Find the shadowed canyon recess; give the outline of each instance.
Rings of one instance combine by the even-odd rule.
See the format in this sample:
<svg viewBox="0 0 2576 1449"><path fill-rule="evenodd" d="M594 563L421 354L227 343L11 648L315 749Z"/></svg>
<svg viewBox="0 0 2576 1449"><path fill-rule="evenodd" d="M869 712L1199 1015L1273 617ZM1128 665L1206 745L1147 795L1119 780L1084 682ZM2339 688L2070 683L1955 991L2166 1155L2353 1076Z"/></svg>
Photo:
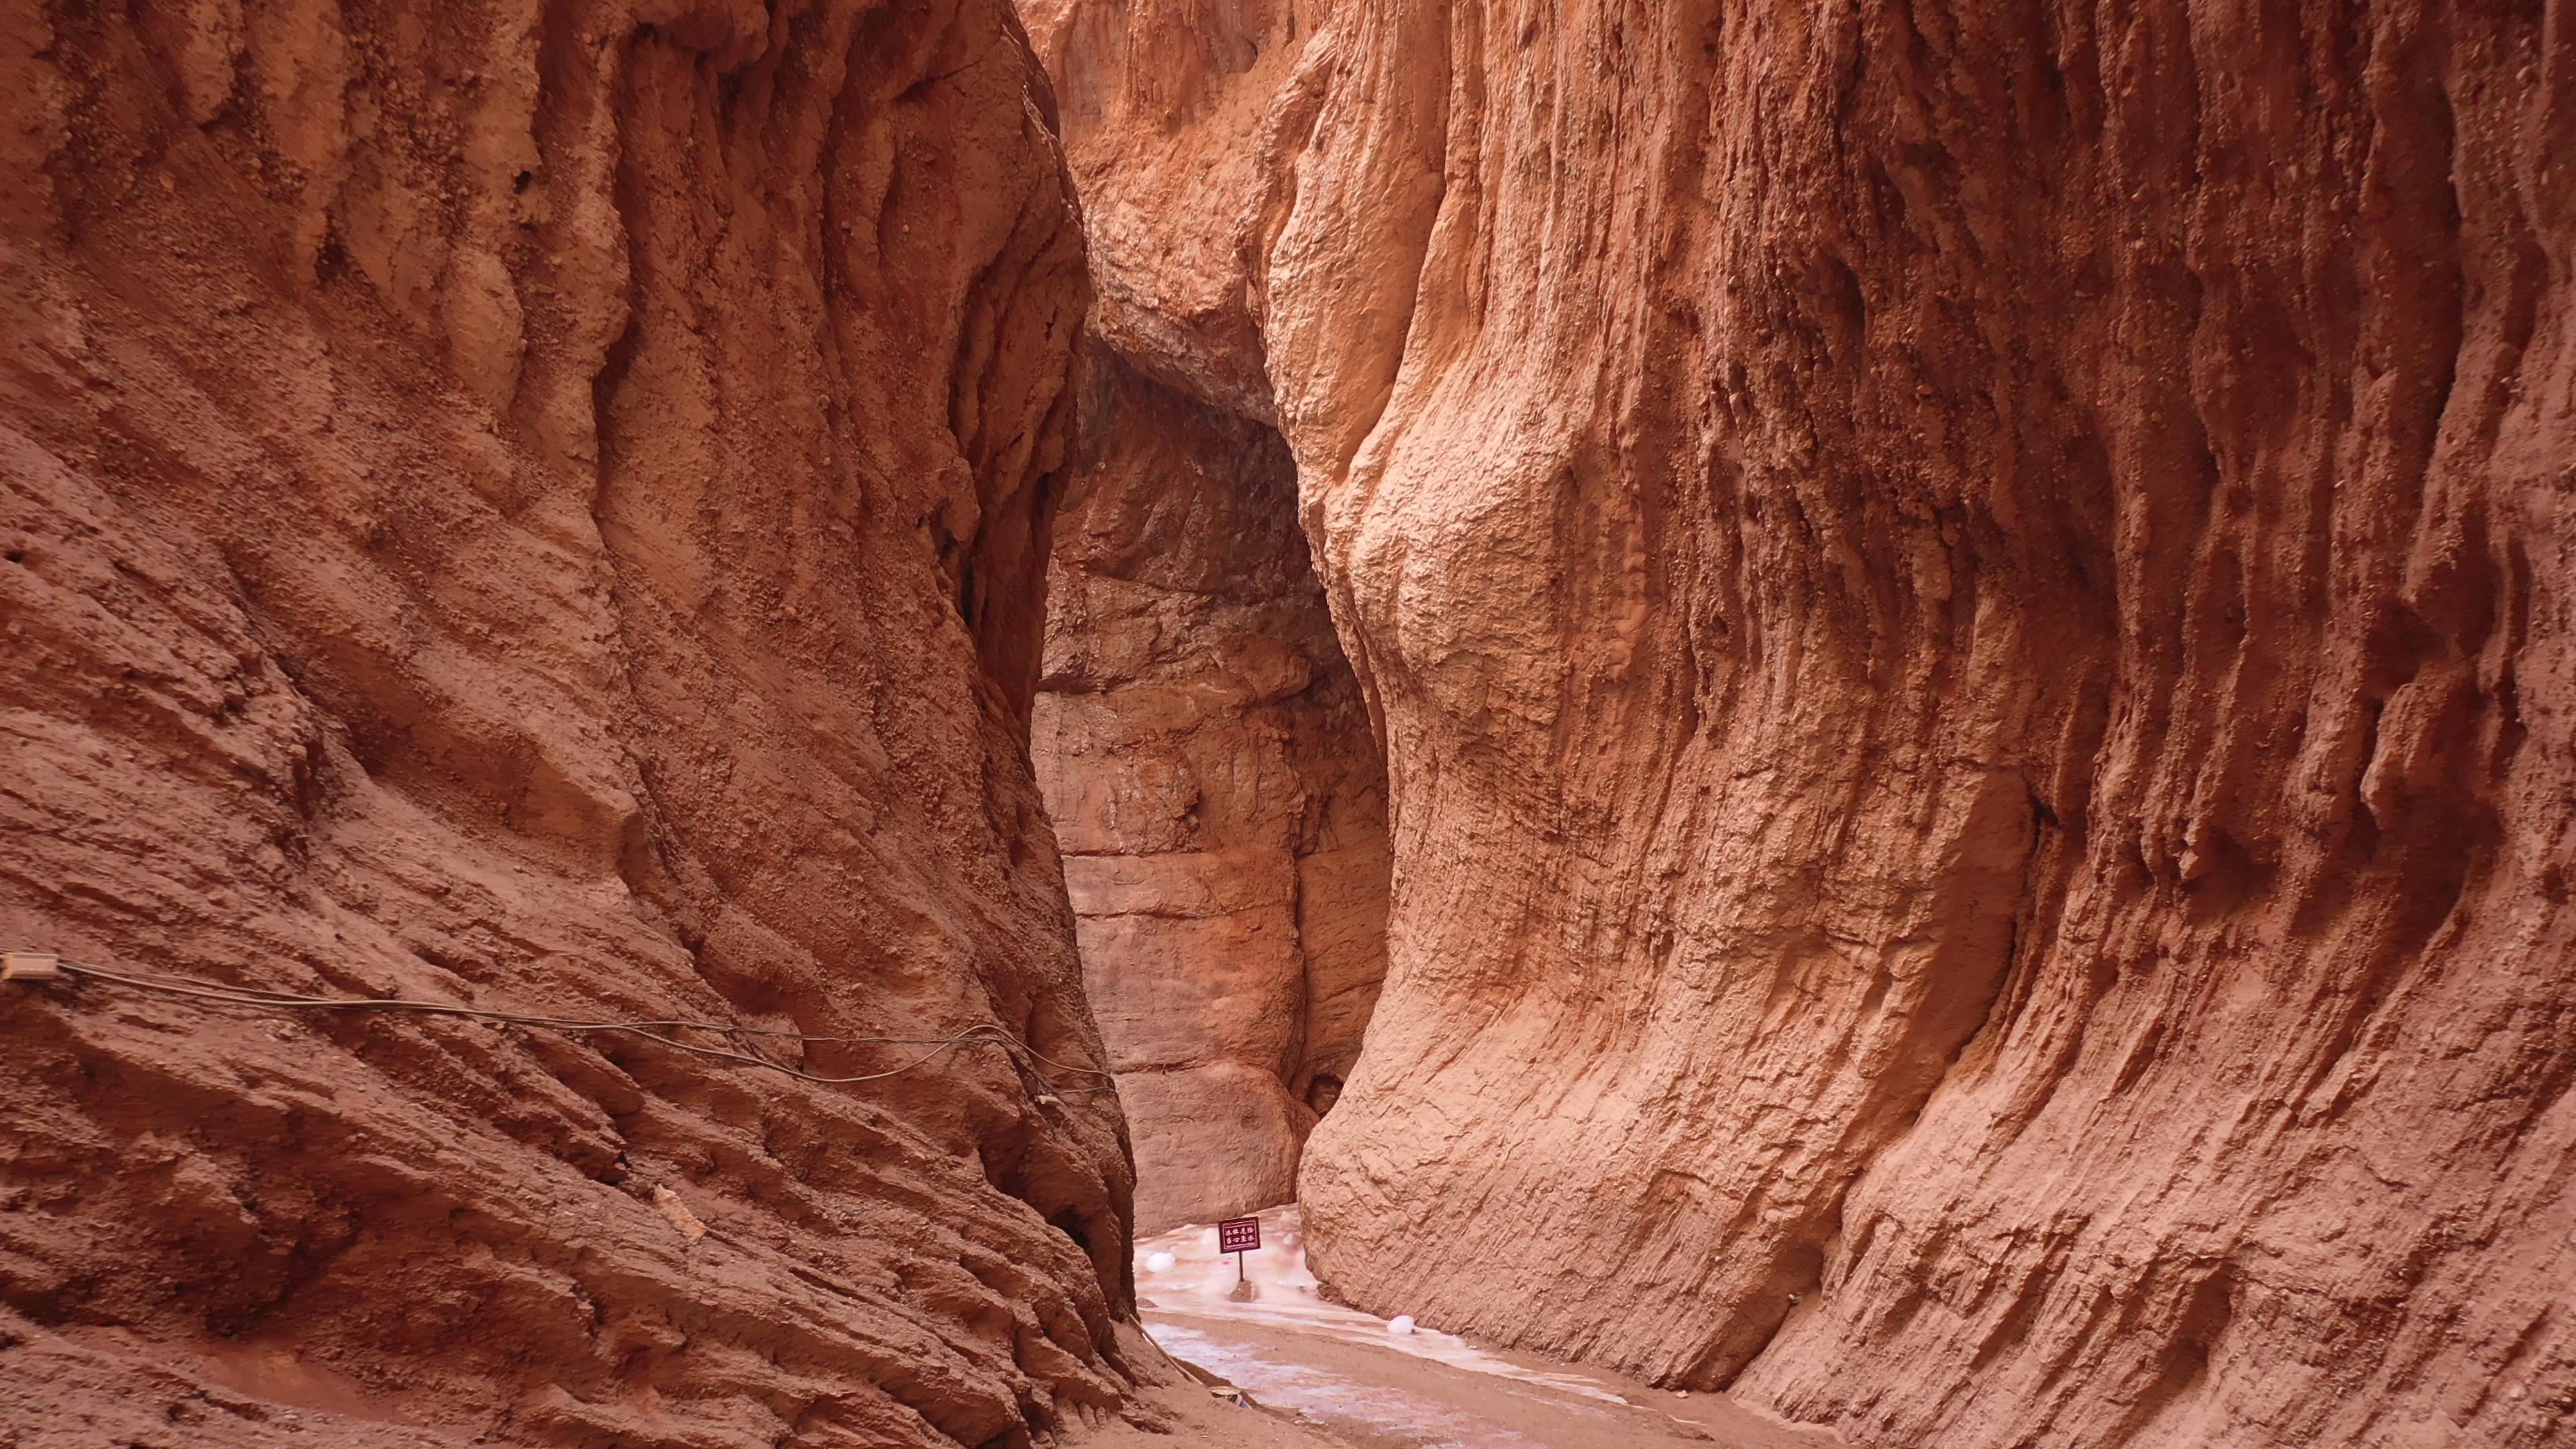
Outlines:
<svg viewBox="0 0 2576 1449"><path fill-rule="evenodd" d="M1258 1410L1217 1422L1139 1324L1136 1236L1289 1201L1340 1328L1402 1313L1490 1354L1545 1354L1868 1446L2567 1446L2576 1430L2576 9L2562 0L1751 5L1734 0L27 0L0 26L0 947L26 953L0 1000L0 1445L987 1446L1319 1442Z"/></svg>

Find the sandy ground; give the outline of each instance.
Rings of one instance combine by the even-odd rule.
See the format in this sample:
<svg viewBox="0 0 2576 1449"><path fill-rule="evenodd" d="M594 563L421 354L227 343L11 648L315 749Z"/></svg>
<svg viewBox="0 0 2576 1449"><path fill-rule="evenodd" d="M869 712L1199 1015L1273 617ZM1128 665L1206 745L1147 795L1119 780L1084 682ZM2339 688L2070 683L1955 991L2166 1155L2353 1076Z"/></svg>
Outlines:
<svg viewBox="0 0 2576 1449"><path fill-rule="evenodd" d="M1157 1400L1177 1421L1172 1435L1158 1435L1122 1426L1067 1440L1083 1449L1152 1445L1164 1449L1662 1449L1666 1446L1721 1446L1725 1449L1831 1449L1833 1435L1787 1427L1715 1395L1676 1395L1606 1374L1485 1347L1429 1330L1402 1333L1380 1319L1323 1301L1305 1268L1294 1208L1263 1213L1266 1245L1244 1265L1259 1295L1250 1302L1233 1301L1234 1261L1215 1254L1213 1229L1188 1227L1138 1243L1138 1277L1148 1332L1167 1353L1246 1391L1256 1407L1244 1407L1197 1386L1163 1392Z"/></svg>
<svg viewBox="0 0 2576 1449"><path fill-rule="evenodd" d="M1147 1390L1142 1397L1174 1421L1170 1433L1159 1433L1116 1422L1100 1427L1067 1431L1060 1440L1063 1449L1352 1449L1352 1442L1264 1407L1249 1407L1214 1397L1196 1385L1186 1389Z"/></svg>

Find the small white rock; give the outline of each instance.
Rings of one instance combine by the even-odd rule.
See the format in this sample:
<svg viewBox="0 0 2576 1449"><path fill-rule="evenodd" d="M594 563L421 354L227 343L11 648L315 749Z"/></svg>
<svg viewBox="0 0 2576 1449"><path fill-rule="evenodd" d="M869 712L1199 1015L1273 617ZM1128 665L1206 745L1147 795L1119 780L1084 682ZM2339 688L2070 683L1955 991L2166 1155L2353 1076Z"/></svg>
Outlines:
<svg viewBox="0 0 2576 1449"><path fill-rule="evenodd" d="M1398 1315L1388 1322L1387 1328L1391 1334L1408 1335L1415 1332L1415 1319L1410 1315Z"/></svg>
<svg viewBox="0 0 2576 1449"><path fill-rule="evenodd" d="M1145 1266L1149 1272L1158 1273L1170 1271L1176 1265L1176 1258L1172 1253L1159 1251L1151 1254L1146 1259Z"/></svg>

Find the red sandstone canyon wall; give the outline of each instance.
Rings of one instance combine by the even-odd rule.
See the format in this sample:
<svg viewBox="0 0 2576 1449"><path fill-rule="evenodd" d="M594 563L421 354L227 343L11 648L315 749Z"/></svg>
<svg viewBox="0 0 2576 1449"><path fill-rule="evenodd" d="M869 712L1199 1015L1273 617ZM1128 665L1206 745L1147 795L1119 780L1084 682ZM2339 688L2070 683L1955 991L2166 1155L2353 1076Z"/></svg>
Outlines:
<svg viewBox="0 0 2576 1449"><path fill-rule="evenodd" d="M1749 6L1728 0L1535 6L1440 0L1174 6L1030 0L1068 118L1124 118L1079 176L1094 236L1153 258L1104 291L1104 323L1257 400L1288 441L1331 610L1385 742L1395 854L1387 982L1347 1096L1309 1142L1299 1192L1318 1270L1359 1304L1736 1394L1869 1445L2565 1444L2576 1403L2576 1018L2576 637L2576 11L2563 4Z"/></svg>
<svg viewBox="0 0 2576 1449"><path fill-rule="evenodd" d="M1103 348L1083 429L1090 442L1067 496L1051 577L1047 653L1032 745L1077 916L1083 971L1133 1132L1138 1230L1214 1220L1292 1200L1301 1145L1355 1063L1383 970L1388 867L1383 775L1358 687L1339 648L1297 519L1294 469L1276 432L1155 381Z"/></svg>
<svg viewBox="0 0 2576 1449"><path fill-rule="evenodd" d="M1221 8L1027 6L1033 41L1062 80L1066 147L1083 196L1091 263L1102 296L1092 318L1100 362L1084 414L1085 447L1058 535L1035 752L1080 921L1083 966L1135 1135L1137 1225L1146 1232L1289 1201L1303 1141L1355 1062L1383 972L1388 860L1383 768L1362 695L1340 646L1298 517L1294 463L1276 428L1258 339L1212 218L1239 208L1263 176L1245 135L1294 58L1272 35L1307 23L1290 7L1236 17Z"/></svg>
<svg viewBox="0 0 2576 1449"><path fill-rule="evenodd" d="M0 940L118 968L332 996L402 996L584 1018L703 1018L812 1035L935 1038L994 1021L1060 1064L1100 1065L1052 842L1025 758L1052 498L1062 485L1086 272L1042 75L1000 3L198 3L10 6L0 45ZM1053 1067L1047 1092L997 1048L965 1046L886 1079L832 1087L625 1039L365 1014L264 1016L87 984L0 988L0 1437L19 1444L1003 1445L1120 1403L1129 1174L1117 1101ZM921 1048L735 1036L724 1045L826 1077L893 1070Z"/></svg>

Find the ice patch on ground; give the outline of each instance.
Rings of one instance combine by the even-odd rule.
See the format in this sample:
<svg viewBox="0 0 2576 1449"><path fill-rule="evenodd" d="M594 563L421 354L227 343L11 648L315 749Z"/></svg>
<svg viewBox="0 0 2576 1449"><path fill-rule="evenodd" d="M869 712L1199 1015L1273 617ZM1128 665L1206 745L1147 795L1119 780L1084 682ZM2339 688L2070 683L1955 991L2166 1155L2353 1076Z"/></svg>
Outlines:
<svg viewBox="0 0 2576 1449"><path fill-rule="evenodd" d="M1244 1273L1259 1295L1248 1303L1230 1299L1237 1282L1235 1255L1219 1253L1216 1228L1191 1224L1140 1240L1135 1245L1138 1292L1158 1310L1314 1334L1406 1354L1474 1372L1620 1405L1632 1402L1595 1381L1575 1375L1530 1369L1472 1347L1456 1336L1414 1325L1409 1314L1386 1320L1323 1300L1305 1260L1301 1220L1294 1205L1262 1211L1264 1248L1244 1256ZM1166 1349L1231 1377L1230 1371L1166 1343ZM1156 1325L1150 1329L1157 1341L1188 1330ZM1238 1379L1246 1388L1262 1391L1251 1379Z"/></svg>

